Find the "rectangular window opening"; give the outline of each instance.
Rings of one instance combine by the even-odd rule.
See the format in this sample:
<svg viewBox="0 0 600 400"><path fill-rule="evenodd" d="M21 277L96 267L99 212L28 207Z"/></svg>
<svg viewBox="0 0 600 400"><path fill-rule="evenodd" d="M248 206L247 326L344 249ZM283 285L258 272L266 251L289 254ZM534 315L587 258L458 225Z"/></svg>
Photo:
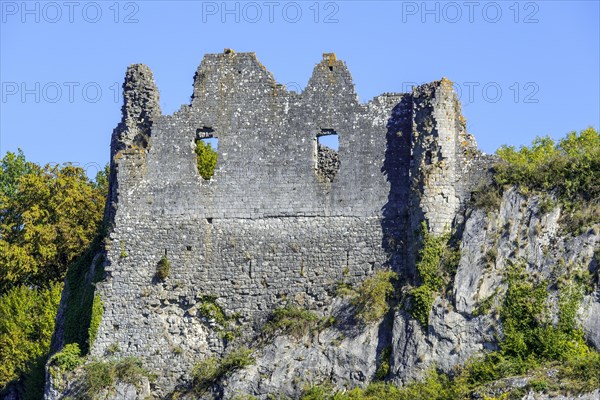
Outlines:
<svg viewBox="0 0 600 400"><path fill-rule="evenodd" d="M327 147L332 150L337 152L339 149L339 136L335 130L331 129L321 129L321 132L317 136L317 141L319 145Z"/></svg>
<svg viewBox="0 0 600 400"><path fill-rule="evenodd" d="M316 169L318 177L325 182L333 182L340 168L340 160L338 152L339 148L339 136L335 130L327 128L328 129L321 129L316 136L316 157L317 167Z"/></svg>
<svg viewBox="0 0 600 400"><path fill-rule="evenodd" d="M212 128L205 126L196 130L195 147L196 161L199 174L205 180L209 180L213 177L217 162L218 154L217 152L218 148L218 136L217 138Z"/></svg>

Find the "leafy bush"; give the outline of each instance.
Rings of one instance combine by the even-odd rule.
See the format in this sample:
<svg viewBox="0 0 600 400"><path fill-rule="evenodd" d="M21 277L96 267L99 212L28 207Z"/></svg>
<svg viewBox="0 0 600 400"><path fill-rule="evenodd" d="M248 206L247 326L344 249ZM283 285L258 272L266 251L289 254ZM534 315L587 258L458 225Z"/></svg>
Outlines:
<svg viewBox="0 0 600 400"><path fill-rule="evenodd" d="M496 152L504 162L497 165L495 179L500 184L518 185L533 189L547 191L556 190L562 199L570 199L581 198L587 200L599 199L600 195L600 137L597 131L591 127L579 133L571 132L557 143L548 137L539 137L535 139L530 147L522 146L518 151L512 146L503 146Z"/></svg>
<svg viewBox="0 0 600 400"><path fill-rule="evenodd" d="M114 386L116 378L113 364L110 362L95 361L85 365L84 367L85 373L83 379L83 387L84 393L88 393L92 395L104 389L108 389Z"/></svg>
<svg viewBox="0 0 600 400"><path fill-rule="evenodd" d="M384 380L387 376L389 372L390 366L390 361L392 350L392 346L386 346L381 353L380 358L380 363L376 371L375 376L375 380L380 380L380 381Z"/></svg>
<svg viewBox="0 0 600 400"><path fill-rule="evenodd" d="M423 285L410 290L411 300L411 304L410 313L420 324L424 329L427 328L429 321L429 316L435 299L433 290L428 285Z"/></svg>
<svg viewBox="0 0 600 400"><path fill-rule="evenodd" d="M477 188L472 194L471 201L474 207L482 209L489 212L497 211L500 207L502 198L500 192L496 186L492 185L486 185Z"/></svg>
<svg viewBox="0 0 600 400"><path fill-rule="evenodd" d="M357 289L355 297L351 298L351 304L355 307L357 318L362 322L367 324L379 321L388 311L390 307L388 301L394 290L392 282L397 279L397 274L389 270L379 270L370 277L365 279Z"/></svg>
<svg viewBox="0 0 600 400"><path fill-rule="evenodd" d="M229 373L253 364L255 360L251 355L252 351L246 347L241 347L224 356L221 360L215 357L210 357L203 360L195 365L192 372L193 383L192 383L194 391L199 394L203 393L225 375Z"/></svg>
<svg viewBox="0 0 600 400"><path fill-rule="evenodd" d="M548 192L552 191L556 193L560 202L569 211L564 218L567 223L567 231L572 232L583 226L587 226L600 221L600 136L596 130L590 127L578 133L572 131L557 143L548 137L536 138L530 147L522 146L518 151L512 146L502 146L497 152L502 161L495 166L495 181L498 186L511 185L519 186L523 190L532 190Z"/></svg>
<svg viewBox="0 0 600 400"><path fill-rule="evenodd" d="M59 352L55 354L50 358L49 363L50 365L58 367L60 371L71 371L75 369L82 361L81 356L81 352L78 343L72 343L64 346L64 348Z"/></svg>
<svg viewBox="0 0 600 400"><path fill-rule="evenodd" d="M391 384L380 382L371 383L365 388L356 388L346 391L336 391L334 387L326 383L321 385L311 386L304 391L301 397L302 400L376 400L383 399L406 400L457 400L465 397L467 391L465 387L460 384L453 382L445 375L432 370L430 370L422 381L410 383L402 387L399 387Z"/></svg>
<svg viewBox="0 0 600 400"><path fill-rule="evenodd" d="M566 359L559 366L558 374L560 381L566 385L568 390L575 393L582 393L591 391L600 388L600 353L592 349L588 349L578 355Z"/></svg>
<svg viewBox="0 0 600 400"><path fill-rule="evenodd" d="M142 367L142 363L140 359L133 357L127 357L119 360L101 361L96 361L89 363L84 366L84 371L82 387L83 394L87 398L94 398L97 394L103 390L111 391L117 382L122 382L137 385L145 378L154 379L154 376Z"/></svg>
<svg viewBox="0 0 600 400"><path fill-rule="evenodd" d="M96 338L97 334L102 318L104 311L104 304L101 299L99 295L95 294L93 300L91 314L90 325L88 331L89 338L88 339L89 347L93 344Z"/></svg>
<svg viewBox="0 0 600 400"><path fill-rule="evenodd" d="M320 319L318 315L313 312L288 303L285 307L278 308L274 310L270 320L264 325L262 330L265 335L270 336L274 336L278 334L290 335L298 339L315 331L318 327Z"/></svg>
<svg viewBox="0 0 600 400"><path fill-rule="evenodd" d="M44 289L36 289L24 286L14 287L0 296L0 388L4 387L12 380L32 372L38 363L43 364L50 345L50 341L54 330L55 318L61 295L62 283L55 283Z"/></svg>
<svg viewBox="0 0 600 400"><path fill-rule="evenodd" d="M159 280L164 282L166 280L170 273L170 265L171 265L166 256L167 255L163 255L163 256L158 263L156 272L156 276Z"/></svg>
<svg viewBox="0 0 600 400"><path fill-rule="evenodd" d="M222 327L226 326L229 319L223 310L221 306L218 305L216 301L216 297L212 296L204 296L198 310L204 317L215 322Z"/></svg>
<svg viewBox="0 0 600 400"><path fill-rule="evenodd" d="M446 284L452 281L452 277L456 271L460 257L460 251L457 245L453 247L449 245L451 237L449 233L437 236L429 232L425 221L423 221L421 227L422 246L419 252L416 267L421 285L411 290L410 293L412 299L409 311L414 318L420 323L423 328L428 327L429 316L436 294L440 292Z"/></svg>
<svg viewBox="0 0 600 400"><path fill-rule="evenodd" d="M206 180L210 180L214 173L217 161L217 153L213 150L211 144L207 143L200 139L196 140L196 146L195 151L197 158L197 167L200 175Z"/></svg>

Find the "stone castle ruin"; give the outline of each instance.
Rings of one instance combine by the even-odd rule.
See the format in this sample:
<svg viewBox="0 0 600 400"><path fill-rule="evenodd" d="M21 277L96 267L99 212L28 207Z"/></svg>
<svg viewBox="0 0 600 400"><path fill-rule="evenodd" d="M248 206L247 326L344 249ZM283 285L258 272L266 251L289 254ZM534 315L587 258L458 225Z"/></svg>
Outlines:
<svg viewBox="0 0 600 400"><path fill-rule="evenodd" d="M330 52L315 67L307 86L301 93L287 91L257 59L254 53L207 54L195 74L191 102L172 115L161 115L158 92L149 67L139 64L128 67L125 78L122 119L112 135L110 191L106 217L110 227L104 263L104 278L95 285L105 309L91 353L102 358L115 343L123 354L140 357L149 369L160 372L156 389L163 394L188 377L193 364L202 358L223 353L228 344L210 319L202 318L197 307L209 296L229 315L235 315L242 340L257 331L273 309L290 302L311 310L325 310L330 306L336 284L342 277L355 285L378 269L391 268L406 282L414 281L415 231L425 219L431 231L440 234L456 226L471 192L489 170L489 159L479 153L462 117L460 104L449 80L445 79L416 87L409 93L384 93L363 104L358 100L347 65ZM218 138L218 158L213 177L207 181L200 176L196 165L195 140ZM320 136L338 135L339 145L337 152L318 143ZM168 278L156 279L157 266L164 257L171 263Z"/></svg>

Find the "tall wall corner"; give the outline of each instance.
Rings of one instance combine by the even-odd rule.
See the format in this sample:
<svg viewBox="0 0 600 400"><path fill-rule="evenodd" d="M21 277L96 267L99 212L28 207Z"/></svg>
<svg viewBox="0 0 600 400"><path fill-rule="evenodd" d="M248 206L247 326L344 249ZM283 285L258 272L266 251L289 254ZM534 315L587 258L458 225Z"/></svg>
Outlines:
<svg viewBox="0 0 600 400"><path fill-rule="evenodd" d="M136 174L131 171L138 170L139 165L145 163L145 156L149 143L153 124L160 118L161 114L159 99L159 92L156 86L152 72L149 67L143 64L133 64L128 67L122 87L123 92L122 119L112 133L110 151L110 167L109 190L105 212L105 222L112 226L118 202L119 184ZM130 168L133 164L134 168Z"/></svg>
<svg viewBox="0 0 600 400"><path fill-rule="evenodd" d="M124 82L122 86L123 92L122 119L113 132L111 143L111 160L119 150L135 148L145 148L148 144L151 128L153 123L161 114L159 99L159 93L154 80L152 72L149 67L143 64L133 64L128 67L125 76Z"/></svg>
<svg viewBox="0 0 600 400"><path fill-rule="evenodd" d="M465 165L470 157L469 149L476 148L471 136L466 133L466 121L462 115L460 103L450 80L444 77L440 80L413 88L413 122L411 142L412 153L411 162L411 205L413 209L411 219L411 227L416 230L423 219L427 221L430 231L438 235L451 229L455 218L465 200L465 194L461 187L466 171Z"/></svg>

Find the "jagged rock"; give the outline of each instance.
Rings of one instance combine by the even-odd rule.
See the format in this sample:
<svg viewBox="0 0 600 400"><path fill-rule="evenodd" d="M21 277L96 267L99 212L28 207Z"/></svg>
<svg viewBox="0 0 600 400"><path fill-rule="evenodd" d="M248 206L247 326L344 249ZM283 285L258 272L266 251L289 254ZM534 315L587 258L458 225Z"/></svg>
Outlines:
<svg viewBox="0 0 600 400"><path fill-rule="evenodd" d="M273 342L258 351L256 364L235 373L223 384L225 398L231 398L241 394L247 394L267 399L268 394L285 397L294 398L307 387L313 384L333 383L338 387L365 385L371 380L375 373L378 343L378 327L374 325L358 332L353 336L345 337L336 329L329 329L319 334L312 340L306 338L299 340L288 337L277 337Z"/></svg>
<svg viewBox="0 0 600 400"><path fill-rule="evenodd" d="M398 311L395 316L393 329L391 374L394 383L403 384L422 378L427 371L434 367L449 372L456 365L462 364L472 356L485 350L492 350L496 348L496 342L493 336L497 329L497 322L487 316L482 316L475 318L465 316L453 311L450 305L445 301L438 299L434 305L430 318L429 327L425 331L416 320L404 311Z"/></svg>

